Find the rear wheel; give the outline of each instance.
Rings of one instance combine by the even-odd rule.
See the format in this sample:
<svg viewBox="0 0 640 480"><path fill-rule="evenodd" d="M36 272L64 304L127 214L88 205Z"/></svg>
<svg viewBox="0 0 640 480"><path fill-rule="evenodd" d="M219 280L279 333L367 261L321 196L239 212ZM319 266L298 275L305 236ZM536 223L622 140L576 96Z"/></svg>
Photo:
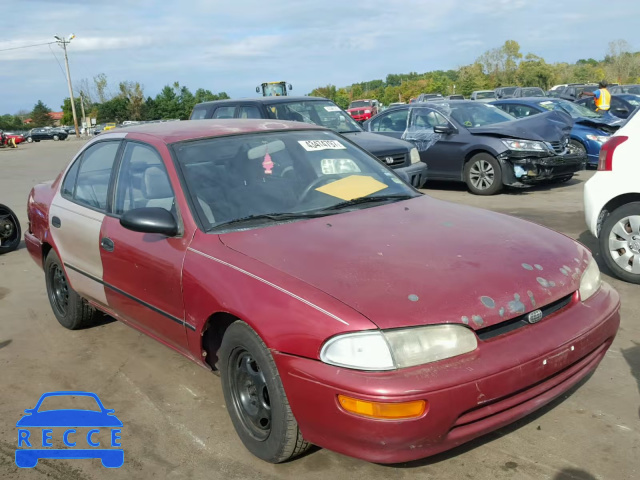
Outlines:
<svg viewBox="0 0 640 480"><path fill-rule="evenodd" d="M471 192L477 195L492 195L498 193L503 188L501 167L497 159L488 153L481 153L474 156L465 164L464 173L464 177L468 187Z"/></svg>
<svg viewBox="0 0 640 480"><path fill-rule="evenodd" d="M640 202L632 202L615 210L606 218L599 236L599 244L601 253L606 264L618 278L633 283L640 284Z"/></svg>
<svg viewBox="0 0 640 480"><path fill-rule="evenodd" d="M224 335L218 356L223 390L228 411L236 431L246 448L256 456L268 462L279 463L286 461L306 451L311 445L303 439L290 407L274 361L267 347L254 330L245 323L239 320L229 326Z"/></svg>
<svg viewBox="0 0 640 480"><path fill-rule="evenodd" d="M71 288L59 258L55 251L51 250L47 256L44 266L46 286L49 299L53 312L60 324L67 329L74 330L88 326L92 321L95 311L90 305Z"/></svg>

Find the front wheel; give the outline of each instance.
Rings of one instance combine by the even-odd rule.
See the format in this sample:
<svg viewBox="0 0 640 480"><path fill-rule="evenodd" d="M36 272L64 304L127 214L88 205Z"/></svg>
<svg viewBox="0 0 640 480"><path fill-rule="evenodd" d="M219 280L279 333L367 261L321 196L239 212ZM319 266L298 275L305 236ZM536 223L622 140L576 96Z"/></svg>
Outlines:
<svg viewBox="0 0 640 480"><path fill-rule="evenodd" d="M606 264L618 278L631 283L640 284L640 202L632 202L616 209L607 217L602 227L599 237L599 244L601 253Z"/></svg>
<svg viewBox="0 0 640 480"><path fill-rule="evenodd" d="M310 444L304 440L293 415L274 361L268 349L262 340L250 326L239 320L231 325L224 334L218 357L226 406L237 434L247 449L257 457L271 463L282 463L306 451Z"/></svg>
<svg viewBox="0 0 640 480"><path fill-rule="evenodd" d="M53 138L54 141L59 141L60 139L61 138L57 135L54 135Z"/></svg>
<svg viewBox="0 0 640 480"><path fill-rule="evenodd" d="M580 155L585 157L587 156L587 152L586 148L580 141L573 139L571 139L569 143L568 148L572 154Z"/></svg>
<svg viewBox="0 0 640 480"><path fill-rule="evenodd" d="M27 137L26 141L29 143L33 143L34 139L31 137Z"/></svg>
<svg viewBox="0 0 640 480"><path fill-rule="evenodd" d="M13 211L4 205L0 205L0 254L11 252L17 248L21 240L21 227L17 217Z"/></svg>
<svg viewBox="0 0 640 480"><path fill-rule="evenodd" d="M497 159L488 153L481 153L474 156L465 164L464 171L464 177L468 187L471 192L477 195L493 195L501 191L503 187L501 167Z"/></svg>

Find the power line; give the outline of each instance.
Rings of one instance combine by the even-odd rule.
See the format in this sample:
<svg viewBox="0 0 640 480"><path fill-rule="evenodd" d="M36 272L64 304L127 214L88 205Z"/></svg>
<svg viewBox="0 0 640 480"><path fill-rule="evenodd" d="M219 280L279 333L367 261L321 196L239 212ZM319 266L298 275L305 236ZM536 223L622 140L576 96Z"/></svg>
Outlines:
<svg viewBox="0 0 640 480"><path fill-rule="evenodd" d="M49 45L58 42L48 42L44 43L36 44L22 46L9 48L1 49L0 48L0 52L5 51L15 50L20 49L29 48L38 46Z"/></svg>
<svg viewBox="0 0 640 480"><path fill-rule="evenodd" d="M52 54L56 60L65 79L67 78L63 68L60 62L54 52L51 48L51 46L49 43L49 48Z"/></svg>

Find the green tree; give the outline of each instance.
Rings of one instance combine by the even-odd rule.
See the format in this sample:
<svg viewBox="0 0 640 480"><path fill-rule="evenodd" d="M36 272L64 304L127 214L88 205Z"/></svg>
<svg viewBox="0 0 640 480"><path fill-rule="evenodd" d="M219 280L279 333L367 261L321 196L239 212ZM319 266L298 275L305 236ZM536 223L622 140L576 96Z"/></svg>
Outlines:
<svg viewBox="0 0 640 480"><path fill-rule="evenodd" d="M486 78L483 70L483 66L479 63L474 63L474 64L463 67L459 70L459 73L456 93L462 94L468 96L474 91L481 90L486 88Z"/></svg>
<svg viewBox="0 0 640 480"><path fill-rule="evenodd" d="M63 112L63 116L61 122L62 125L72 125L74 124L70 98L65 98L61 107ZM79 120L80 125L82 121L81 116L82 111L80 98L74 98L75 107Z"/></svg>
<svg viewBox="0 0 640 480"><path fill-rule="evenodd" d="M100 123L110 122L121 123L129 118L129 100L121 96L117 96L117 97L97 105L98 112L97 117L97 121Z"/></svg>
<svg viewBox="0 0 640 480"><path fill-rule="evenodd" d="M554 75L553 69L540 57L533 54L527 54L524 60L519 65L517 73L518 84L524 86L536 86L545 90L551 87L552 80Z"/></svg>
<svg viewBox="0 0 640 480"><path fill-rule="evenodd" d="M145 101L143 89L142 85L138 82L126 81L119 84L120 96L128 101L128 120L134 120L132 121L142 120L143 114L143 108Z"/></svg>
<svg viewBox="0 0 640 480"><path fill-rule="evenodd" d="M51 113L51 109L44 104L41 100L38 100L33 109L31 114L32 124L35 127L50 126L54 124L54 121L49 114Z"/></svg>

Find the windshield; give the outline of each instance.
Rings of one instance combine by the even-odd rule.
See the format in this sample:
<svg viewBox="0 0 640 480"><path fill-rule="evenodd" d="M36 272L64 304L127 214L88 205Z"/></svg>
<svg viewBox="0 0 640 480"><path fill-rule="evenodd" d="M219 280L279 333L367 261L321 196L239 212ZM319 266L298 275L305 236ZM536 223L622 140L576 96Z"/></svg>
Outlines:
<svg viewBox="0 0 640 480"><path fill-rule="evenodd" d="M640 95L640 85L632 85L628 86L623 86L621 90L625 93L630 94Z"/></svg>
<svg viewBox="0 0 640 480"><path fill-rule="evenodd" d="M371 102L369 101L364 100L360 101L355 101L350 103L349 108L370 107L371 107Z"/></svg>
<svg viewBox="0 0 640 480"><path fill-rule="evenodd" d="M488 92L477 92L476 94L476 98L479 99L484 99L495 98L495 92L491 91L486 91Z"/></svg>
<svg viewBox="0 0 640 480"><path fill-rule="evenodd" d="M542 89L538 88L523 88L522 91L522 96L525 97L544 97L545 95L544 91Z"/></svg>
<svg viewBox="0 0 640 480"><path fill-rule="evenodd" d="M550 111L558 110L566 112L574 119L583 117L590 118L600 118L602 115L593 111L582 105L563 100L557 100L551 101L547 100L538 103L538 105Z"/></svg>
<svg viewBox="0 0 640 480"><path fill-rule="evenodd" d="M449 107L451 111L450 116L459 123L467 127L480 127L514 120L515 118L494 106L480 103L466 104L460 104L450 103Z"/></svg>
<svg viewBox="0 0 640 480"><path fill-rule="evenodd" d="M218 232L267 226L278 222L298 220L340 213L350 209L371 207L383 203L410 198L418 194L374 158L333 132L324 130L306 130L282 132L256 133L192 141L176 144L174 150L195 210L194 214L201 220L205 230Z"/></svg>
<svg viewBox="0 0 640 480"><path fill-rule="evenodd" d="M361 127L345 112L332 102L328 101L297 101L299 102L280 103L269 105L267 109L269 117L273 119L296 121L319 125L333 130L339 133L356 132L362 131Z"/></svg>
<svg viewBox="0 0 640 480"><path fill-rule="evenodd" d="M283 84L276 83L274 84L263 84L263 96L286 96L286 86Z"/></svg>

